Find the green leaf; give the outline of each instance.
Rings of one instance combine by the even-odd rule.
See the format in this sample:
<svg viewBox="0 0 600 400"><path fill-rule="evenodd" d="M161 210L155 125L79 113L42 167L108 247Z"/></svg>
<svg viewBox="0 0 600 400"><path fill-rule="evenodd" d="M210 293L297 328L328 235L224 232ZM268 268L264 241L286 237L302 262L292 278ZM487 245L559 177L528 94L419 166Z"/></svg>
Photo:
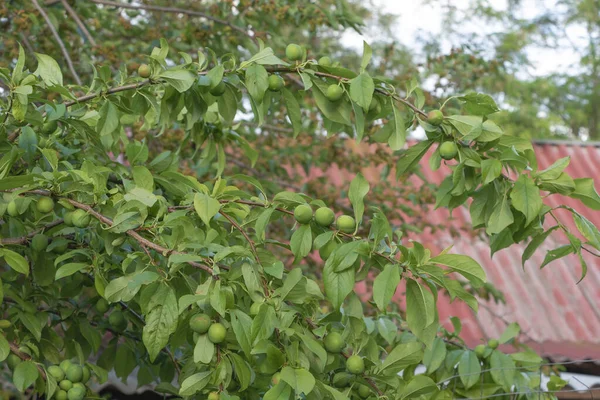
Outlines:
<svg viewBox="0 0 600 400"><path fill-rule="evenodd" d="M579 231L588 242L592 246L600 251L600 231L593 223L583 216L576 212L573 212L573 218L576 226Z"/></svg>
<svg viewBox="0 0 600 400"><path fill-rule="evenodd" d="M209 339L207 334L202 334L204 335L199 335L198 339L194 348L193 358L195 363L209 364L211 361L215 352L215 346Z"/></svg>
<svg viewBox="0 0 600 400"><path fill-rule="evenodd" d="M413 333L417 336L428 326L434 322L436 310L435 307L435 302L433 294L424 288L416 281L412 279L407 279L406 286L406 318L408 325Z"/></svg>
<svg viewBox="0 0 600 400"><path fill-rule="evenodd" d="M430 140L426 140L418 143L410 147L404 152L401 155L397 163L396 170L396 176L399 177L404 174L411 170L415 166L416 166L421 159L426 153L434 142L435 141Z"/></svg>
<svg viewBox="0 0 600 400"><path fill-rule="evenodd" d="M575 188L573 192L569 194L570 197L575 198L580 200L588 207L594 210L600 210L600 197L597 192L594 186L594 180L591 178L581 178L574 180Z"/></svg>
<svg viewBox="0 0 600 400"><path fill-rule="evenodd" d="M12 79L13 83L17 84L21 82L21 79L23 74L23 70L25 63L25 55L23 47L19 43L19 55L16 63L12 73Z"/></svg>
<svg viewBox="0 0 600 400"><path fill-rule="evenodd" d="M524 214L526 218L526 222L525 226L528 226L539 214L542 208L543 204L539 189L532 180L525 175L521 175L515 183L510 195L513 207Z"/></svg>
<svg viewBox="0 0 600 400"><path fill-rule="evenodd" d="M474 352L466 349L461 357L458 366L458 370L461 381L467 390L479 382L481 372L481 368L479 360Z"/></svg>
<svg viewBox="0 0 600 400"><path fill-rule="evenodd" d="M301 339L305 346L320 359L324 366L327 361L327 353L326 351L319 341L315 340L311 336L298 333L298 335Z"/></svg>
<svg viewBox="0 0 600 400"><path fill-rule="evenodd" d="M281 379L289 385L295 390L296 394L309 394L313 389L315 385L315 379L311 373L307 370L303 368L294 368L287 366L281 372Z"/></svg>
<svg viewBox="0 0 600 400"><path fill-rule="evenodd" d="M475 139L479 142L490 142L500 138L503 134L502 130L493 122L487 119L484 123L482 116L462 115L453 115L447 117L451 124L467 139L473 140Z"/></svg>
<svg viewBox="0 0 600 400"><path fill-rule="evenodd" d="M300 225L298 228L293 234L291 238L290 243L291 250L297 260L301 259L305 257L310 253L312 246L312 232L309 224L304 225Z"/></svg>
<svg viewBox="0 0 600 400"><path fill-rule="evenodd" d="M118 128L120 124L117 109L112 102L106 101L102 106L99 111L100 117L97 124L96 129L100 136L110 135Z"/></svg>
<svg viewBox="0 0 600 400"><path fill-rule="evenodd" d="M400 270L397 265L389 264L384 267L384 268L374 280L373 289L373 298L378 307L382 312L386 309L395 293L401 278L400 274Z"/></svg>
<svg viewBox="0 0 600 400"><path fill-rule="evenodd" d="M26 174L28 175L13 176L0 179L0 190L5 190L12 189L32 184L34 179L34 174Z"/></svg>
<svg viewBox="0 0 600 400"><path fill-rule="evenodd" d="M3 334L0 334L0 362L5 360L8 356L10 353L10 347L9 343Z"/></svg>
<svg viewBox="0 0 600 400"><path fill-rule="evenodd" d="M275 311L273 307L268 305L264 305L260 307L260 310L252 322L251 332L252 342L255 343L264 339L269 339L272 335L276 327L277 323L277 317Z"/></svg>
<svg viewBox="0 0 600 400"><path fill-rule="evenodd" d="M417 364L421 362L423 358L423 352L422 345L417 342L411 342L407 343L402 343L397 345L387 356L380 367L378 369L379 372L388 371L388 373L394 373L402 370L409 366Z"/></svg>
<svg viewBox="0 0 600 400"><path fill-rule="evenodd" d="M521 329L518 323L510 323L506 328L499 339L498 340L500 344L502 344L506 343L515 338L519 334Z"/></svg>
<svg viewBox="0 0 600 400"><path fill-rule="evenodd" d="M493 381L500 385L509 393L514 382L515 368L515 362L507 355L502 353L497 350L494 350L491 355L490 360L490 371Z"/></svg>
<svg viewBox="0 0 600 400"><path fill-rule="evenodd" d="M272 387L267 391L263 397L263 400L289 400L292 393L292 388L282 381L281 380L278 384Z"/></svg>
<svg viewBox="0 0 600 400"><path fill-rule="evenodd" d="M444 340L440 338L436 338L434 341L432 346L425 349L423 360L423 364L427 367L427 373L431 374L437 370L443 363L446 357L447 352L446 347Z"/></svg>
<svg viewBox="0 0 600 400"><path fill-rule="evenodd" d="M272 48L268 47L262 50L256 54L247 61L240 63L240 69L244 69L246 65L250 65L251 63L255 63L263 65L281 65L288 66L289 64L275 56Z"/></svg>
<svg viewBox="0 0 600 400"><path fill-rule="evenodd" d="M339 272L335 272L333 263L326 263L323 272L323 280L326 297L331 301L334 309L339 310L345 298L354 288L355 272L355 268L349 268Z"/></svg>
<svg viewBox="0 0 600 400"><path fill-rule="evenodd" d="M559 228L558 226L554 226L546 231L533 237L531 241L527 246L524 251L522 255L522 266L524 267L526 261L531 258L531 257L538 248L546 239L553 231Z"/></svg>
<svg viewBox="0 0 600 400"><path fill-rule="evenodd" d="M245 83L249 94L254 98L257 103L261 103L264 96L269 87L268 78L269 80L269 75L264 67L258 64L254 64L246 69L245 74Z"/></svg>
<svg viewBox="0 0 600 400"><path fill-rule="evenodd" d="M533 175L540 179L544 181L551 181L557 179L563 172L570 163L570 156L568 156L555 161L552 165L545 169Z"/></svg>
<svg viewBox="0 0 600 400"><path fill-rule="evenodd" d="M424 375L415 375L407 384L404 388L401 393L401 399L406 399L415 398L438 390L436 383L429 377Z"/></svg>
<svg viewBox="0 0 600 400"><path fill-rule="evenodd" d="M39 376L39 372L35 364L31 361L24 361L19 364L16 367L13 374L12 380L17 390L23 392L36 381Z"/></svg>
<svg viewBox="0 0 600 400"><path fill-rule="evenodd" d="M219 212L221 205L219 201L215 199L204 193L196 193L194 199L194 207L198 215L206 226L210 226L210 220Z"/></svg>
<svg viewBox="0 0 600 400"><path fill-rule="evenodd" d="M169 286L163 283L159 285L151 300L156 306L150 310L146 318L145 325L143 329L142 339L148 353L151 362L154 362L159 353L168 343L170 335L175 332L177 325L178 309L176 296L174 290Z"/></svg>
<svg viewBox="0 0 600 400"><path fill-rule="evenodd" d="M355 218L357 226L361 223L363 217L364 211L364 198L369 191L370 187L369 184L362 174L359 172L352 181L350 185L348 197L353 207L354 213Z"/></svg>
<svg viewBox="0 0 600 400"><path fill-rule="evenodd" d="M54 279L57 280L73 275L75 273L80 271L89 266L89 263L68 263L61 266L56 272Z"/></svg>
<svg viewBox="0 0 600 400"><path fill-rule="evenodd" d="M510 205L506 195L500 195L495 204L488 220L486 232L490 235L499 233L514 222L514 218L510 208Z"/></svg>
<svg viewBox="0 0 600 400"><path fill-rule="evenodd" d="M204 371L193 375L188 377L182 382L181 387L179 393L182 396L190 396L195 394L202 390L209 383L212 371Z"/></svg>
<svg viewBox="0 0 600 400"><path fill-rule="evenodd" d="M51 86L63 86L63 78L60 66L58 64L54 59L47 55L36 53L35 54L38 61L38 66L34 74L38 76L43 80L46 85Z"/></svg>
<svg viewBox="0 0 600 400"><path fill-rule="evenodd" d="M242 357L237 354L233 352L227 355L231 359L236 376L240 386L239 392L241 392L248 388L251 382L252 376L252 371L250 367L246 361Z"/></svg>
<svg viewBox="0 0 600 400"><path fill-rule="evenodd" d="M372 50L369 44L365 41L363 41L363 54L361 62L361 66L360 68L361 72L365 70L369 63L372 57Z"/></svg>
<svg viewBox="0 0 600 400"><path fill-rule="evenodd" d="M557 178L552 180L546 181L542 180L539 186L541 190L548 191L552 193L558 193L568 195L574 191L576 187L573 179L569 175L565 173L561 173Z"/></svg>
<svg viewBox="0 0 600 400"><path fill-rule="evenodd" d="M332 121L345 125L351 125L351 107L349 102L342 98L340 101L332 102L326 98L325 94L327 90L327 85L319 79L315 78L312 80L313 84L313 88L312 92L318 107L326 118Z"/></svg>
<svg viewBox="0 0 600 400"><path fill-rule="evenodd" d="M481 162L482 176L484 186L485 185L491 182L497 178L501 175L502 168L502 164L499 160L495 159L486 159Z"/></svg>
<svg viewBox="0 0 600 400"><path fill-rule="evenodd" d="M240 310L234 310L231 314L231 325L238 343L244 353L246 357L250 357L251 353L251 348L252 342L251 335L252 323L252 319L247 315Z"/></svg>
<svg viewBox="0 0 600 400"><path fill-rule="evenodd" d="M367 72L364 72L359 75L350 81L350 95L351 99L359 105L367 113L373 96L374 88L374 84L372 79Z"/></svg>
<svg viewBox="0 0 600 400"><path fill-rule="evenodd" d="M392 100L392 108L394 116L394 130L388 139L388 143L392 151L396 151L402 148L406 142L406 130L404 121L401 115L398 110L394 105Z"/></svg>
<svg viewBox="0 0 600 400"><path fill-rule="evenodd" d="M486 274L482 267L472 258L466 255L444 254L433 258L429 261L449 267L451 271L456 272L462 275L471 282L472 286L476 288L481 287L486 281Z"/></svg>
<svg viewBox="0 0 600 400"><path fill-rule="evenodd" d="M196 80L196 77L191 71L179 69L173 69L164 71L157 77L164 80L168 83L168 84L180 93L187 91L193 85Z"/></svg>
<svg viewBox="0 0 600 400"><path fill-rule="evenodd" d="M299 104L291 91L283 87L281 91L282 92L285 103L288 111L287 115L291 122L294 134L293 137L296 138L300 132L302 128L302 116Z"/></svg>
<svg viewBox="0 0 600 400"><path fill-rule="evenodd" d="M464 106L467 113L482 116L486 116L500 111L496 103L491 96L486 94L471 92L464 96L458 97L457 99L464 102Z"/></svg>
<svg viewBox="0 0 600 400"><path fill-rule="evenodd" d="M570 254L575 253L575 250L571 244L568 244L554 249L547 252L542 264L540 265L540 269L544 267L550 263L556 260L564 257Z"/></svg>
<svg viewBox="0 0 600 400"><path fill-rule="evenodd" d="M4 258L5 262L14 270L18 272L27 276L29 275L29 265L27 261L24 257L17 253L11 250L7 249L0 249L0 256Z"/></svg>

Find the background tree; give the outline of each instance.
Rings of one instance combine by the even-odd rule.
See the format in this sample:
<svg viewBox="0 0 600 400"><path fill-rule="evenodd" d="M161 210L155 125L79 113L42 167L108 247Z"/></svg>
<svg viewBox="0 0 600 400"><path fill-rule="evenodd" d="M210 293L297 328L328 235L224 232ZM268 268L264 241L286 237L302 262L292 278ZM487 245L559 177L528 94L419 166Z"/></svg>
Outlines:
<svg viewBox="0 0 600 400"><path fill-rule="evenodd" d="M435 305L438 295L447 295L478 309L472 292L486 285L483 269L469 257L446 250L434 256L417 241L406 241L407 231L427 224L411 217L429 202L451 209L469 204L475 231L490 238L491 250L530 240L523 258L527 260L553 230L565 232L565 245L548 253L545 263L574 252L580 256L585 276L584 252L598 255L600 231L571 208L579 232L570 232L541 197L558 193L580 199L591 209L600 209L600 199L590 179L573 179L566 174L567 158L540 172L529 140L505 134L491 118L499 110L491 96L474 92L450 100L438 111L424 105L431 100L419 87L417 79L394 80L411 69L395 68L385 76L390 60L408 55L382 46L383 55L373 60L373 49L365 42L362 57L336 57L335 30L340 26L359 28L360 7L347 3L221 2L183 11L146 6L120 21L150 35L167 34L170 40L158 39L143 56L141 39L130 50L101 52L84 44L77 53L72 50L97 32L81 21L113 17L104 34L110 36L119 29L116 9L134 6L99 0L73 5L65 1L41 4L33 0L29 10L7 6L9 24L16 24L15 15L43 22L30 28L47 30L59 46L51 54L67 66L65 76L55 58L36 52L31 60L15 39L16 55L0 71L4 92L1 105L0 203L3 270L0 358L6 361L15 390L74 400L89 396L88 379L104 380L111 369L123 380L138 366L138 384L151 383L156 391L186 398L235 399L415 398L485 397L496 393L523 392L525 397L538 397L540 357L514 339L519 332L512 326L504 335L471 351L461 342L459 320L451 333L441 326ZM300 172L330 165L334 159L355 176L342 195L323 180L305 186ZM433 151L431 168L446 168L449 177L439 186L411 186L409 177L426 151ZM382 175L403 181L399 188L372 187L361 171L372 164L380 167ZM215 48L178 40L182 31L195 29L196 18L210 24L200 31ZM373 279L373 301L363 304L352 290L356 281ZM389 303L400 282L406 284L406 310ZM302 28L288 34L307 46L279 42L291 31L281 23L289 18ZM426 133L426 140L406 146L407 135L418 127ZM101 58L87 72L71 54ZM508 356L497 347L507 342L516 346L516 352ZM53 14L63 15L64 31L55 29ZM425 374L414 374L419 363L427 367ZM168 14L173 20L156 31ZM553 376L554 389L565 383ZM368 152L360 152L363 141L370 145ZM319 29L332 31L321 38Z"/></svg>

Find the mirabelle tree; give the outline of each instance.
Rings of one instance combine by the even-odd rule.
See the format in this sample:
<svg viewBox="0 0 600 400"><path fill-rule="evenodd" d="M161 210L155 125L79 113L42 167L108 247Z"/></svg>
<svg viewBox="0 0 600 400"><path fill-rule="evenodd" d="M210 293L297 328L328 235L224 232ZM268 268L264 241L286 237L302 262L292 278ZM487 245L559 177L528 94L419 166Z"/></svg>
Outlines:
<svg viewBox="0 0 600 400"><path fill-rule="evenodd" d="M530 142L504 134L487 116L499 110L489 95L470 93L456 99L463 104L463 114L444 115L443 106L429 114L422 109L425 97L414 80L402 92L388 80L368 73L372 50L365 42L360 70L346 69L332 58L315 61L302 45L290 44L283 55L260 43L257 51L241 60L235 54L181 53L175 59L162 39L138 74L114 73L106 66L96 66L89 86L66 85L56 60L37 53L37 70L26 70L23 48L13 68L0 68L0 77L10 92L2 99L0 179L2 224L2 310L0 356L9 365L13 385L18 391L44 393L49 398L76 400L92 396L88 379L105 380L110 369L124 379L137 367L138 384L152 384L155 391L189 399L324 399L485 398L496 394L515 393L522 398L538 398L541 357L514 340L519 330L513 325L500 337L471 351L460 339L460 321L455 318L453 332L441 327L436 307L437 296L447 295L477 310L477 301L472 292L486 283L485 271L472 258L447 250L434 255L417 241L407 241L382 210L369 202L370 183L358 172L347 189L351 210L343 215L337 205L294 191L267 192L260 178L247 174L225 175L229 152L243 152L252 165L259 155L253 141L237 130L249 121L260 127L268 117L289 124L293 141L303 138L306 112L319 114L321 130L339 140L374 141L398 154L394 171L399 178L412 171L424 154L434 148L431 168L447 165L448 177L436 191L436 206L452 209L469 204L473 227L489 234L492 251L530 240L522 261L526 261L552 231L563 230L569 243L548 253L545 263L576 252L586 270L582 252L600 250L598 229L572 209L580 237L569 231L544 202L542 194L561 194L581 199L586 206L600 210L600 199L590 179L573 179L564 172L569 160L559 160L547 170L539 170ZM134 140L135 130L150 131L158 142L175 128L185 132L173 151L154 152L149 141ZM372 302L363 304L353 291L355 283L374 275ZM390 302L400 282L406 285L406 309L399 312ZM408 130L421 127L428 138L405 149ZM516 353L506 354L497 347L507 342L517 345ZM318 256L316 267L308 267L305 261ZM564 383L554 375L553 389Z"/></svg>

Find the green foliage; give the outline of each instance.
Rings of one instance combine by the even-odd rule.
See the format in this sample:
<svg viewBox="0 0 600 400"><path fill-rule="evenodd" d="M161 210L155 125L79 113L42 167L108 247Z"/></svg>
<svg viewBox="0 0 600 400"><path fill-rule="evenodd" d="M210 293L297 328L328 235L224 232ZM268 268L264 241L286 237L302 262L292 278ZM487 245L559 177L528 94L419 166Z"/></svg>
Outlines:
<svg viewBox="0 0 600 400"><path fill-rule="evenodd" d="M453 209L469 202L474 227L489 235L492 251L531 239L525 262L549 234L543 222L552 217L570 242L548 253L548 261L598 245L599 230L573 210L569 209L585 242L570 233L543 201L542 192L567 194L596 210L600 201L591 180L573 179L563 172L565 162L539 172L530 142L507 135L487 117L498 108L485 94L461 97L466 112L429 119L423 109L423 95L415 83L405 98L397 95L389 80L367 72L374 51L365 43L359 71L314 60L301 45L289 45L285 51L288 64L262 43L242 61L234 54L172 54L165 39L148 55L148 70L112 75L109 66L97 66L91 87L64 86L62 71L52 57L37 54L38 66L33 74L26 68L23 50L12 70L0 68L0 77L10 93L2 102L0 185L2 193L2 307L10 310L0 338L0 353L12 370L12 382L17 389L71 400L86 397L88 379L106 380L109 370L124 380L137 368L138 384L151 384L157 392L188 398L267 399L342 399L355 397L432 398L448 394L466 399L484 387L488 394L518 392L535 387L542 359L515 339L519 327L511 326L503 337L473 352L460 339L460 324L453 334L441 326L436 305L439 296L447 294L478 308L471 291L485 286L485 272L473 258L445 251L435 255L416 240L408 241L380 207L386 200L376 203L377 190L358 172L347 189L347 205L339 205L337 192L329 202L295 190L270 192L261 176L227 175L230 151L241 151L253 163L258 162L257 137L242 134L240 116L247 110L260 128L273 118L288 123L291 143L303 143L304 113L317 114L327 134L341 140L344 134L361 141L372 128L380 146L394 151L397 179L411 172L435 143L438 163L446 159L449 175L435 192L436 206ZM362 302L354 292L355 284L374 275L372 302ZM420 125L428 139L403 150L408 130ZM400 281L406 285L405 309L399 311L391 304ZM171 150L156 145L178 130L184 134ZM499 351L499 342L515 344L518 352L509 356ZM284 88L279 74L302 83ZM419 363L428 367L425 374L413 374ZM309 268L319 249L318 269ZM333 227L334 209L343 211ZM502 373L483 374L490 367ZM510 169L516 180L501 173ZM148 134L143 141L134 134Z"/></svg>

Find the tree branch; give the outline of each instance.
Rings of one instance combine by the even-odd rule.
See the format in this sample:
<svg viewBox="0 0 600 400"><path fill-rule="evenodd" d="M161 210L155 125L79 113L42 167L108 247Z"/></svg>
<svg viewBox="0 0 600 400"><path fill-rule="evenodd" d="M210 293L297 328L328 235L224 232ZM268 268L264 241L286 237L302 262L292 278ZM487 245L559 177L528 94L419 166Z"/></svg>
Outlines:
<svg viewBox="0 0 600 400"><path fill-rule="evenodd" d="M59 47L60 47L64 57L69 69L75 80L78 85L82 84L81 80L74 68L72 61L63 42L48 16L44 10L40 6L37 0L30 0L34 6L39 12L45 21L48 27L52 33L58 43Z"/></svg>
<svg viewBox="0 0 600 400"><path fill-rule="evenodd" d="M75 11L68 3L66 0L61 0L61 2L66 11L70 14L73 19L85 36L90 44L95 47L97 45L94 39L91 35L84 23L81 20Z"/></svg>
<svg viewBox="0 0 600 400"><path fill-rule="evenodd" d="M235 220L235 219L230 216L226 213L221 210L220 209L219 213L228 220L244 237L249 244L252 252L258 264L261 264L255 245L251 238L250 238L246 232Z"/></svg>
<svg viewBox="0 0 600 400"><path fill-rule="evenodd" d="M31 238L37 234L56 226L61 224L65 221L62 219L58 219L46 225L23 236L14 238L6 238L0 239L0 244L5 245L15 245L24 244L28 242L30 238Z"/></svg>
<svg viewBox="0 0 600 400"><path fill-rule="evenodd" d="M114 1L100 0L88 0L91 2L98 4L136 10L143 10L182 14L201 17L219 24L227 26L236 31L250 38L255 44L259 44L257 38L246 30L233 24L233 23L227 21L202 12L172 7L168 7L148 5L133 5Z"/></svg>
<svg viewBox="0 0 600 400"><path fill-rule="evenodd" d="M29 355L20 351L18 346L14 343L13 342L9 342L9 346L11 351L20 358L24 361L31 361L33 358ZM46 379L46 374L43 368L41 367L36 363L36 367L44 380Z"/></svg>

